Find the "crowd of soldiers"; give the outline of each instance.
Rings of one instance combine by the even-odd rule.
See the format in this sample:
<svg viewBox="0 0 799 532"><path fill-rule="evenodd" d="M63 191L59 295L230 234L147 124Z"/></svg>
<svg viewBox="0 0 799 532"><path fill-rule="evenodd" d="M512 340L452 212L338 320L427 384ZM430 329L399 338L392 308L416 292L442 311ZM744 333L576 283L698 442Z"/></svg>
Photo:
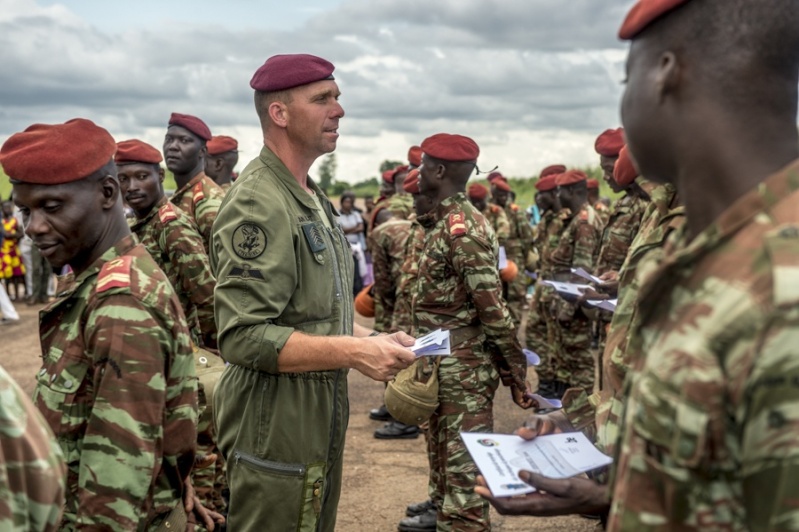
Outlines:
<svg viewBox="0 0 799 532"><path fill-rule="evenodd" d="M481 149L471 137L444 133L431 135L409 150L407 164L384 173L384 195L367 220L375 281L353 300L353 254L332 204L307 173L316 158L335 149L343 110L331 62L306 54L272 56L253 75L254 104L264 136L263 150L230 186L238 157L235 139L218 136L198 117L172 113L161 151L137 139L116 141L108 131L84 118L53 125L35 124L7 139L0 151L27 234L50 265L70 269L40 316L42 363L32 401L0 370L1 525L12 530L217 530L334 530L342 482L343 452L348 419L347 374L353 369L376 381L390 382L403 370L438 382L438 406L424 425L429 465L429 500L409 506L400 532L490 530L489 503L505 514L536 515L594 514L608 530L797 530L797 408L799 305L799 140L796 123L799 82L799 5L793 0L639 0L628 14L618 36L631 42L621 128L604 131L594 143L606 182L620 196L609 209L586 173L557 164L542 170L534 186L541 219L533 228L501 172L488 173L489 187L472 183ZM560 481L523 471L520 478L538 491L511 499L491 496L459 433L493 431L493 400L501 382L522 409L532 409L517 434L526 439L559 432L581 431L614 460L610 469ZM451 356L417 358L410 349L416 338L439 329L450 331ZM538 390L532 389L519 329L525 318L524 344L540 356ZM558 292L547 282L583 282L579 269L598 279L576 296ZM175 177L178 191L166 197L162 161ZM544 411L537 397L562 397L563 409ZM375 317L374 329L355 323L354 310ZM417 427L387 426L385 434L414 435ZM617 301L613 312L596 306L603 300ZM379 407L372 417L390 420L390 413Z"/></svg>

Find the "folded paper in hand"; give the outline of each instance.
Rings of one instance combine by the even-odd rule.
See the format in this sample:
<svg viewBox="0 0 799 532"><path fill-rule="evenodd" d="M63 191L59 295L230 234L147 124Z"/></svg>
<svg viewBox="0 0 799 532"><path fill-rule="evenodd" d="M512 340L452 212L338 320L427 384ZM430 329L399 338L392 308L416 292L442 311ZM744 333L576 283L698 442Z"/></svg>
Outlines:
<svg viewBox="0 0 799 532"><path fill-rule="evenodd" d="M548 280L543 280L542 283L551 286L560 294L572 295L578 297L583 295L583 291L591 287L585 284L577 284L560 282Z"/></svg>
<svg viewBox="0 0 799 532"><path fill-rule="evenodd" d="M585 279L593 282L597 284L603 284L603 281L597 277L591 274L582 268L580 267L578 268L572 268L571 271L574 274Z"/></svg>
<svg viewBox="0 0 799 532"><path fill-rule="evenodd" d="M450 332L447 330L438 329L418 339L411 349L417 357L424 356L447 356L451 354L450 341Z"/></svg>
<svg viewBox="0 0 799 532"><path fill-rule="evenodd" d="M592 306L605 310L612 312L615 312L617 304L617 299L611 299L609 300L588 300L587 303Z"/></svg>

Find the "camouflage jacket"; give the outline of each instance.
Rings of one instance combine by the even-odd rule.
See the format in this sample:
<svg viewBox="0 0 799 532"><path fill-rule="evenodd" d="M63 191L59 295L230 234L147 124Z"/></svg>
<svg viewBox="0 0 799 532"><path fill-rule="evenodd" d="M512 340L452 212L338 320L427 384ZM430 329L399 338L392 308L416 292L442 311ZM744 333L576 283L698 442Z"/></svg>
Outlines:
<svg viewBox="0 0 799 532"><path fill-rule="evenodd" d="M410 334L413 328L413 324L411 304L413 296L416 292L416 284L418 277L418 268L424 247L425 235L424 229L413 215L404 250L404 260L402 264L396 294L394 311L390 330L391 332L402 331Z"/></svg>
<svg viewBox="0 0 799 532"><path fill-rule="evenodd" d="M628 349L637 353L626 383L627 399L614 473L610 530L798 530L797 505L799 494L799 425L793 421L799 408L799 359L796 355L799 334L799 160L740 198L694 239L688 237L687 224L668 241L663 262L641 284L639 303L640 322L630 335Z"/></svg>
<svg viewBox="0 0 799 532"><path fill-rule="evenodd" d="M425 229L424 247L418 269L418 278L412 304L415 336L422 335L438 328L452 330L480 324L485 338L493 345L492 354L497 367L511 372L514 385L523 390L526 386L526 362L510 314L501 296L501 285L497 268L498 246L495 235L482 215L467 199L462 192L443 201L432 211L417 219Z"/></svg>
<svg viewBox="0 0 799 532"><path fill-rule="evenodd" d="M2 499L0 506L0 529L10 531L55 531L59 525L65 498L65 485L66 469L62 452L53 435L39 412L28 397L0 366L0 495Z"/></svg>
<svg viewBox="0 0 799 532"><path fill-rule="evenodd" d="M565 227L566 223L571 217L569 209L563 209L559 212L549 211L545 212L538 225L536 232L536 237L533 244L538 256L537 267L538 278L551 279L553 275L551 259L552 254L558 246Z"/></svg>
<svg viewBox="0 0 799 532"><path fill-rule="evenodd" d="M490 227L493 229L500 246L506 246L507 242L511 235L511 228L509 220L503 208L493 204L488 204L482 212L483 215L488 222Z"/></svg>
<svg viewBox="0 0 799 532"><path fill-rule="evenodd" d="M134 236L125 237L107 251L92 265L75 279L71 274L60 281L58 298L39 313L43 361L33 399L60 443L68 467L66 504L62 526L66 531L80 528L142 530L154 516L168 512L182 502L183 482L192 468L195 451L197 415L197 383L189 334L180 304L169 282L142 245L136 245Z"/></svg>
<svg viewBox="0 0 799 532"><path fill-rule="evenodd" d="M506 251L509 258L515 261L520 261L516 264L522 269L528 253L531 250L533 242L533 231L524 211L514 204L509 204L503 209L509 221L509 226L510 230L509 237L506 243Z"/></svg>
<svg viewBox="0 0 799 532"><path fill-rule="evenodd" d="M211 272L209 260L204 248L203 240L191 218L163 197L147 216L139 220L133 220L131 229L142 243L158 265L166 274L180 301L194 340L205 348L217 349L216 328L214 317L214 289L216 282Z"/></svg>
<svg viewBox="0 0 799 532"><path fill-rule="evenodd" d="M594 268L594 259L599 248L603 224L601 219L590 205L585 204L579 212L569 221L560 237L558 245L551 255L552 272L555 279L561 281L577 283L584 282L581 278L571 273L571 268L582 268L591 273ZM562 318L569 316L574 317L581 313L580 306L558 298L558 316Z"/></svg>
<svg viewBox="0 0 799 532"><path fill-rule="evenodd" d="M637 323L637 303L641 274L649 269L648 264L656 265L663 255L663 247L670 234L684 223L684 208L676 203L676 189L671 185L658 185L650 192L651 200L643 218L640 230L630 248L630 252L619 274L618 302L610 324L602 361L599 391L589 397L582 388L569 390L564 398L564 412L574 427L596 440L597 445L605 452L612 455L615 450L620 422L620 417L624 402L623 385L627 372L632 362L628 357L627 342L630 329Z"/></svg>
<svg viewBox="0 0 799 532"><path fill-rule="evenodd" d="M407 221L414 213L413 202L412 196L408 194L395 194L386 200L385 201L385 205L387 209L393 213L396 217Z"/></svg>
<svg viewBox="0 0 799 532"><path fill-rule="evenodd" d="M206 252L209 252L212 228L222 201L226 195L225 191L203 172L201 172L173 194L170 201L190 216L197 226L202 236Z"/></svg>
<svg viewBox="0 0 799 532"><path fill-rule="evenodd" d="M597 203L593 205L593 209L594 209L601 220L603 226L607 224L609 219L611 215L611 208L606 205L602 201L598 201Z"/></svg>
<svg viewBox="0 0 799 532"><path fill-rule="evenodd" d="M628 250L640 227L643 214L650 202L636 195L628 194L617 201L603 230L601 245L599 250L594 273L598 276L610 271L619 271L627 256Z"/></svg>
<svg viewBox="0 0 799 532"><path fill-rule="evenodd" d="M376 227L369 236L369 249L371 250L374 275L375 316L375 330L388 332L391 328L398 285L402 267L405 257L405 246L410 234L411 222L407 220L391 219Z"/></svg>

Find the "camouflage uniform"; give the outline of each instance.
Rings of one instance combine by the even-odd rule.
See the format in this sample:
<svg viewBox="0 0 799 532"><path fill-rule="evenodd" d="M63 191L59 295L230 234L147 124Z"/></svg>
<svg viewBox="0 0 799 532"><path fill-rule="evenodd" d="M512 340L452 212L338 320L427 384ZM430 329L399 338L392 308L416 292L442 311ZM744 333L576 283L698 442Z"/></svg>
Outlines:
<svg viewBox="0 0 799 532"><path fill-rule="evenodd" d="M186 316L195 344L211 349L217 350L217 334L213 309L215 283L202 239L194 222L181 210L163 197L144 218L132 221L132 230L159 266L166 274L177 295ZM201 469L192 469L192 481L198 495L206 507L221 511L225 510L220 494L215 495L214 484L217 477L224 485L220 462ZM206 404L203 386L199 383L198 455L217 454L210 405ZM206 357L215 355L206 352ZM203 368L196 368L198 372Z"/></svg>
<svg viewBox="0 0 799 532"><path fill-rule="evenodd" d="M58 298L39 313L43 361L33 399L58 439L68 467L66 505L61 528L68 531L80 528L142 530L152 528L169 512L182 504L183 484L194 462L197 416L197 387L189 333L180 304L169 282L142 245L136 245L134 236L127 236L107 251L91 266L74 279L71 274L60 282Z"/></svg>
<svg viewBox="0 0 799 532"><path fill-rule="evenodd" d="M0 367L0 530L53 531L58 527L64 503L66 469L62 452L49 428L26 394L18 386L2 367Z"/></svg>
<svg viewBox="0 0 799 532"><path fill-rule="evenodd" d="M394 311L390 331L402 331L410 334L413 329L413 321L411 304L418 276L419 262L423 251L425 234L424 228L419 223L414 215L411 219L411 224L404 250L404 256L397 288Z"/></svg>
<svg viewBox="0 0 799 532"><path fill-rule="evenodd" d="M643 216L641 227L630 248L630 253L619 274L618 303L611 322L602 360L599 391L589 396L583 389L571 389L564 397L564 412L574 427L596 440L597 445L609 455L614 455L619 429L621 412L624 402L623 385L628 369L633 361L629 358L634 354L627 350L628 333L638 322L637 304L641 273L647 271L647 265L656 263L662 257L663 247L670 234L684 223L684 207L676 205L676 191L672 185L656 185L649 191L651 202Z"/></svg>
<svg viewBox="0 0 799 532"><path fill-rule="evenodd" d="M538 354L541 360L536 369L541 382L550 382L555 380L556 374L556 358L558 350L555 344L554 327L550 324L553 320L550 311L551 303L558 297L554 289L541 283L541 279L553 279L551 255L558 246L560 237L564 230L564 223L571 217L569 209L563 209L558 212L548 211L544 213L535 231L536 235L534 246L538 253L537 281L530 308L525 333L527 346Z"/></svg>
<svg viewBox="0 0 799 532"><path fill-rule="evenodd" d="M601 221L603 226L607 224L609 219L611 215L611 209L601 201L598 201L593 207L599 217Z"/></svg>
<svg viewBox="0 0 799 532"><path fill-rule="evenodd" d="M510 233L505 245L507 258L515 262L519 269L519 273L514 281L507 283L506 296L507 305L517 329L520 325L523 313L523 307L526 299L528 279L523 272L526 258L533 244L532 229L523 210L514 204L509 204L504 210L509 222Z"/></svg>
<svg viewBox="0 0 799 532"><path fill-rule="evenodd" d="M203 172L200 172L171 196L170 201L190 216L197 226L202 236L206 251L210 251L210 244L212 228L222 201L225 196L225 191Z"/></svg>
<svg viewBox="0 0 799 532"><path fill-rule="evenodd" d="M799 426L795 421L799 406L799 359L796 355L799 330L799 162L795 162L740 198L692 240L685 225L669 239L663 260L641 285L639 304L640 322L631 334L628 348L637 354L626 382L627 398L616 463L609 530L798 530L797 513L799 462Z"/></svg>
<svg viewBox="0 0 799 532"><path fill-rule="evenodd" d="M509 219L502 207L492 204L487 204L486 208L481 212L488 222L490 227L494 230L497 239L500 246L506 246L507 242L511 235L511 227Z"/></svg>
<svg viewBox="0 0 799 532"><path fill-rule="evenodd" d="M551 309L553 321L549 324L554 330L558 350L557 361L557 380L578 387L582 387L589 393L593 391L594 377L594 355L592 347L591 322L580 306L558 297L552 302ZM574 282L582 282L582 279L570 273L571 268L582 268L589 272L593 271L594 261L600 242L602 229L602 221L591 206L586 204L569 222L560 238L558 246L552 253L551 260L555 279L559 281Z"/></svg>
<svg viewBox="0 0 799 532"><path fill-rule="evenodd" d="M382 332L391 332L392 317L394 312L396 296L402 265L405 258L405 246L411 231L411 222L407 220L391 219L376 227L369 236L369 245L372 255L374 274L375 316L375 330Z"/></svg>
<svg viewBox="0 0 799 532"><path fill-rule="evenodd" d="M385 201L385 206L390 211L398 218L405 220L409 220L414 213L413 200L412 195L404 194L395 194L386 200Z"/></svg>
<svg viewBox="0 0 799 532"><path fill-rule="evenodd" d="M511 371L513 384L525 389L526 364L507 308L499 296L500 283L497 268L498 243L486 220L468 200L464 193L443 200L432 212L418 218L425 230L424 245L412 307L415 335L422 335L438 328L451 330L452 356L442 358L438 369L440 405L429 421L428 453L431 465L431 497L438 507L438 531L490 530L487 502L473 492L478 471L459 436L460 432L491 432L493 425L492 403L500 377L494 364Z"/></svg>

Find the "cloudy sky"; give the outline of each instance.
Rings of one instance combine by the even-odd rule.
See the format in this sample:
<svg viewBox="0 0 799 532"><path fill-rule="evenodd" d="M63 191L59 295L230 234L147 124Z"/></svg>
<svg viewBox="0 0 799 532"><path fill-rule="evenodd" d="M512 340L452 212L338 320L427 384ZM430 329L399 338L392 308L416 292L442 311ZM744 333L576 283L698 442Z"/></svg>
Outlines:
<svg viewBox="0 0 799 532"><path fill-rule="evenodd" d="M496 165L508 176L530 176L549 163L596 164L593 142L599 131L619 125L618 107L627 46L616 39L616 30L633 0L251 0L190 0L117 2L105 0L0 0L0 141L35 122L54 123L82 115L107 128L119 140L138 136L160 148L170 112L198 114L214 132L239 138L241 155L239 169L258 152L262 142L248 81L255 70L273 53L304 53L320 55L334 62L346 115L341 124L338 148L339 179L356 182L375 175L383 159L404 159L408 147L439 131L471 135L481 147L480 166L486 170Z"/></svg>

